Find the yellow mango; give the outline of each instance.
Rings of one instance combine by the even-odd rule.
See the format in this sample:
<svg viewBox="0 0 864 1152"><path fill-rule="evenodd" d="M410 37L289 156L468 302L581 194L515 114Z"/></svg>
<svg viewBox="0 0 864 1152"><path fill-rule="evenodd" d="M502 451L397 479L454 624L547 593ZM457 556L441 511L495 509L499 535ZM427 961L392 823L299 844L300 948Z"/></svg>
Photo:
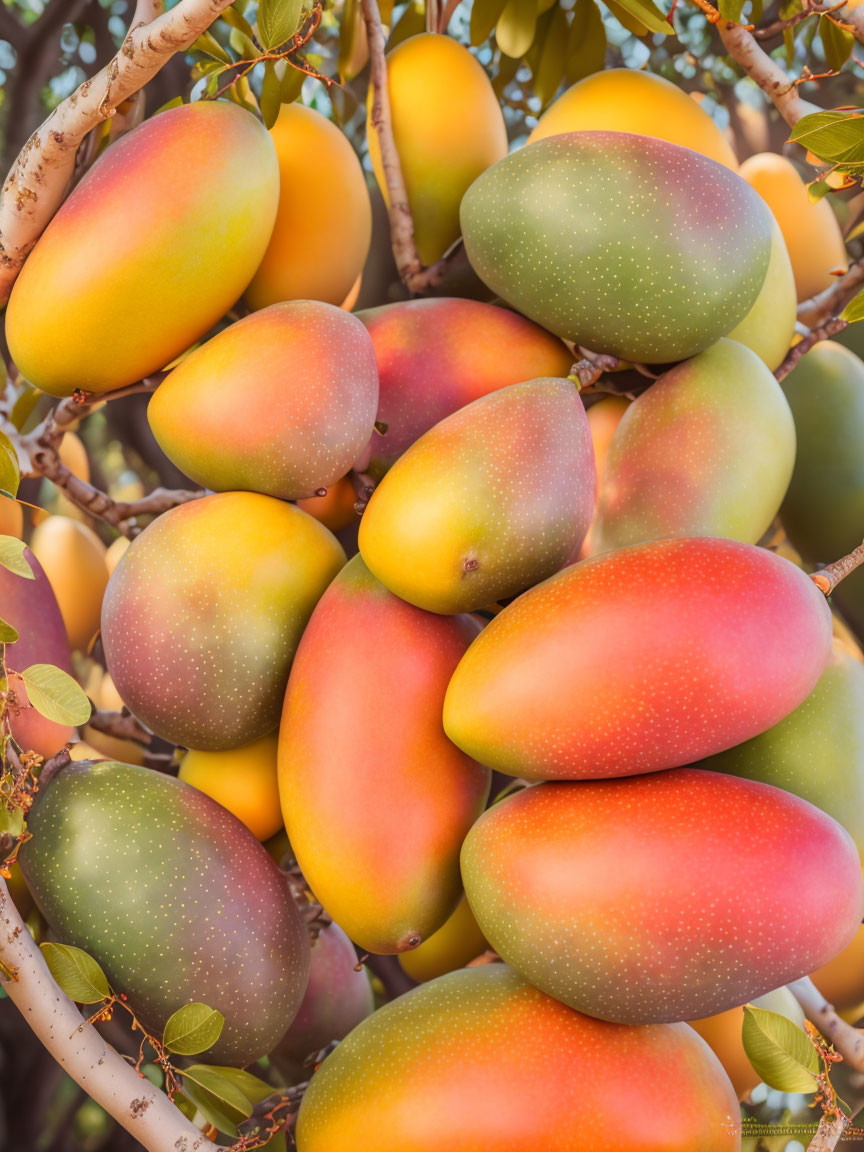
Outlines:
<svg viewBox="0 0 864 1152"><path fill-rule="evenodd" d="M273 733L243 747L224 751L203 751L191 750L183 757L178 775L180 779L204 792L242 821L259 841L264 841L275 835L283 825L277 781L277 734Z"/></svg>
<svg viewBox="0 0 864 1152"><path fill-rule="evenodd" d="M415 980L422 983L463 967L486 950L488 945L474 917L464 893L454 910L442 926L415 949L399 955L398 960L405 972Z"/></svg>
<svg viewBox="0 0 864 1152"><path fill-rule="evenodd" d="M260 266L244 296L249 304L255 310L280 302L298 299L320 300L340 306L360 276L371 242L371 206L363 170L352 146L338 127L319 113L300 104L283 105L271 133L279 163L280 185L279 205L272 237Z"/></svg>
<svg viewBox="0 0 864 1152"><path fill-rule="evenodd" d="M99 627L102 598L108 579L105 546L93 530L84 524L63 516L49 516L36 526L30 546L48 576L59 605L71 648L85 651Z"/></svg>
<svg viewBox="0 0 864 1152"><path fill-rule="evenodd" d="M729 334L730 338L748 347L758 355L772 372L780 365L790 348L795 330L797 302L797 291L792 265L783 235L776 220L772 220L772 236L769 262L765 280L757 298L747 315Z"/></svg>
<svg viewBox="0 0 864 1152"><path fill-rule="evenodd" d="M559 97L542 116L529 138L529 143L565 132L597 130L626 132L658 138L696 151L732 169L737 169L737 160L731 147L708 113L676 85L659 76L646 72L620 68L598 72L576 83Z"/></svg>
<svg viewBox="0 0 864 1152"><path fill-rule="evenodd" d="M485 70L469 50L448 36L425 32L401 42L388 56L388 86L394 135L413 217L418 255L425 264L435 263L460 235L459 208L463 193L484 170L507 154L508 144L503 114ZM369 150L376 177L385 200L389 202L376 129L372 123L371 88L367 126Z"/></svg>

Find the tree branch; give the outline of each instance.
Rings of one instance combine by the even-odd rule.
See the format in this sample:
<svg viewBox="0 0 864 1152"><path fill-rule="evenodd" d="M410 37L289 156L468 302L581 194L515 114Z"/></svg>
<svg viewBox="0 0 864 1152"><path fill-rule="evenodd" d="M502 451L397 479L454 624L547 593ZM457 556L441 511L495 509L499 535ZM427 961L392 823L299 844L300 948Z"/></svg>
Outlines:
<svg viewBox="0 0 864 1152"><path fill-rule="evenodd" d="M161 1091L141 1075L104 1041L93 1026L86 1022L74 1004L55 984L40 951L10 898L5 882L0 879L0 961L5 971L0 977L4 989L32 1030L63 1069L149 1152L218 1152L217 1147L192 1125Z"/></svg>
<svg viewBox="0 0 864 1152"><path fill-rule="evenodd" d="M818 342L828 339L849 326L847 321L835 317L814 328L795 345L790 350L785 358L775 371L775 378L780 382L788 376L803 356Z"/></svg>
<svg viewBox="0 0 864 1152"><path fill-rule="evenodd" d="M144 86L174 54L187 48L229 6L230 0L181 0L174 8L157 16L162 0L139 0L131 27L120 50L96 76L83 82L78 89L55 109L25 144L7 176L0 199L0 304L5 303L25 259L61 203L74 171L76 152L87 134L115 113L117 106Z"/></svg>
<svg viewBox="0 0 864 1152"><path fill-rule="evenodd" d="M864 258L852 263L847 272L821 293L798 305L798 320L811 328L840 313L864 284Z"/></svg>
<svg viewBox="0 0 864 1152"><path fill-rule="evenodd" d="M864 1032L843 1020L832 1006L818 990L809 977L804 977L787 985L803 1010L806 1017L833 1046L842 1057L848 1067L864 1074Z"/></svg>
<svg viewBox="0 0 864 1152"><path fill-rule="evenodd" d="M87 724L96 731L121 739L132 741L146 747L150 747L153 742L153 734L146 729L138 720L127 711L116 711L94 710Z"/></svg>

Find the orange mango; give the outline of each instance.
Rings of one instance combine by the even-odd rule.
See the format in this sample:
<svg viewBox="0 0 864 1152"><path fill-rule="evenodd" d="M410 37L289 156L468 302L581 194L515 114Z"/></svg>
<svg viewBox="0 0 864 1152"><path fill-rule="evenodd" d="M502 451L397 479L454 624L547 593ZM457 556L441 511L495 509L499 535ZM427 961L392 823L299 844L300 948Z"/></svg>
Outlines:
<svg viewBox="0 0 864 1152"><path fill-rule="evenodd" d="M422 983L464 966L488 949L488 945L479 928L464 893L454 910L442 926L416 949L400 954L399 962L404 971L415 980Z"/></svg>
<svg viewBox="0 0 864 1152"><path fill-rule="evenodd" d="M80 388L99 393L131 383L163 367L206 333L242 294L265 253L276 215L279 181L275 147L261 123L247 111L227 101L201 101L159 113L113 143L66 200L35 246L13 288L6 314L6 332L13 359L24 376L42 390L63 397ZM57 338L60 319L64 338Z"/></svg>
<svg viewBox="0 0 864 1152"><path fill-rule="evenodd" d="M282 820L277 781L277 737L275 732L241 748L222 751L188 751L181 762L178 774L180 779L204 792L238 817L261 842L277 833L282 826Z"/></svg>
<svg viewBox="0 0 864 1152"><path fill-rule="evenodd" d="M460 236L459 207L464 192L483 171L507 154L508 142L503 114L487 74L474 55L453 37L427 32L402 41L387 57L389 94L392 126L412 213L418 253L423 264L433 264ZM382 195L389 202L377 134L372 118L372 93L370 88L367 134L370 157Z"/></svg>
<svg viewBox="0 0 864 1152"><path fill-rule="evenodd" d="M264 257L244 296L253 310L286 300L309 299L341 305L361 274L371 241L371 205L362 166L348 139L336 125L317 112L298 103L283 105L270 132L278 158L280 189L275 226Z"/></svg>
<svg viewBox="0 0 864 1152"><path fill-rule="evenodd" d="M440 928L460 899L458 853L463 837L484 806L489 787L489 773L450 744L441 727L441 707L449 678L478 628L468 617L439 617L398 599L373 578L359 557L354 557L324 593L302 637L288 683L279 742L279 784L287 833L304 877L328 913L364 951L393 954L416 946Z"/></svg>
<svg viewBox="0 0 864 1152"><path fill-rule="evenodd" d="M328 487L324 495L315 495L297 500L297 505L301 510L312 516L333 532L337 532L358 521L358 515L355 507L358 497L353 483L349 476L344 476Z"/></svg>
<svg viewBox="0 0 864 1152"><path fill-rule="evenodd" d="M41 521L34 529L31 546L50 580L62 613L70 645L75 650L86 650L98 630L103 596L108 580L105 545L88 525L64 516L52 515Z"/></svg>

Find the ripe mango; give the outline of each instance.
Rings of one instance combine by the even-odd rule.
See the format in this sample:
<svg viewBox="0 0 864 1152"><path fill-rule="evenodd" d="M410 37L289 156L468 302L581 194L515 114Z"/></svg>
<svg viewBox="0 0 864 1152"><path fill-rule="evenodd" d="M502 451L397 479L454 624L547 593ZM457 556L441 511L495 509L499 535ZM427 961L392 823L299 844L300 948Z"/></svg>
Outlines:
<svg viewBox="0 0 864 1152"><path fill-rule="evenodd" d="M336 125L314 110L297 103L283 104L270 133L278 158L280 189L275 225L265 255L244 296L253 310L291 299L321 300L337 306L345 300L362 271L370 245L372 224L371 205L362 166L348 139Z"/></svg>
<svg viewBox="0 0 864 1152"><path fill-rule="evenodd" d="M461 221L467 254L474 269L487 286L522 313L557 335L594 350L639 362L665 363L695 355L732 330L750 311L766 277L771 246L770 214L757 194L733 172L702 155L663 141L627 133L577 132L546 138L510 154L474 181L462 200Z"/></svg>
<svg viewBox="0 0 864 1152"><path fill-rule="evenodd" d="M827 288L834 280L833 271L846 269L847 261L842 233L837 219L827 199L810 202L805 184L794 164L784 157L773 153L762 153L750 157L741 164L740 174L769 206L782 232L791 262L799 301L803 301Z"/></svg>
<svg viewBox="0 0 864 1152"><path fill-rule="evenodd" d="M469 617L443 618L411 606L387 591L355 556L322 596L301 640L288 683L279 742L279 782L287 834L305 878L325 909L362 949L378 953L395 953L418 945L442 925L460 898L458 854L463 837L485 805L491 776L448 742L441 726L441 708L448 680L478 628Z"/></svg>
<svg viewBox="0 0 864 1152"><path fill-rule="evenodd" d="M65 516L56 515L45 518L34 529L31 542L32 549L50 580L63 617L71 649L86 651L99 627L103 596L108 580L105 546L90 526Z"/></svg>
<svg viewBox="0 0 864 1152"><path fill-rule="evenodd" d="M207 751L241 747L269 733L278 723L281 703L293 653L316 601L345 561L344 551L327 529L293 506L259 494L234 492L211 495L175 508L159 516L138 536L119 562L106 590L102 618L102 638L109 672L128 707L147 727L175 744Z"/></svg>
<svg viewBox="0 0 864 1152"><path fill-rule="evenodd" d="M599 497L609 451L618 427L631 402L626 397L606 396L586 409L587 416L592 438L597 484L597 496Z"/></svg>
<svg viewBox="0 0 864 1152"><path fill-rule="evenodd" d="M154 393L148 407L148 420L157 442L172 462L200 485L220 491L246 489L285 499L304 498L344 477L370 440L378 402L378 381L373 344L360 320L336 307L316 301L293 301L272 306L234 323L181 361ZM238 419L238 396L242 407L242 419Z"/></svg>
<svg viewBox="0 0 864 1152"><path fill-rule="evenodd" d="M864 925L858 929L851 943L832 960L812 974L813 982L819 990L841 1013L857 1009L864 999Z"/></svg>
<svg viewBox="0 0 864 1152"><path fill-rule="evenodd" d="M443 297L402 301L357 313L370 333L375 349L380 382L378 420L387 426L386 432L372 435L370 473L379 478L408 447L440 420L482 396L506 386L541 377L567 376L574 358L562 342L517 313L475 300Z"/></svg>
<svg viewBox="0 0 864 1152"><path fill-rule="evenodd" d="M354 945L337 924L331 923L322 929L311 943L311 958L308 984L302 1004L287 1032L271 1056L279 1070L293 1083L307 1080L313 1070L306 1062L333 1041L340 1041L374 1010L374 998L367 970L359 965Z"/></svg>
<svg viewBox="0 0 864 1152"><path fill-rule="evenodd" d="M358 522L358 514L355 506L358 498L350 476L344 476L329 487L324 495L315 495L297 500L297 505L300 509L313 517L334 533Z"/></svg>
<svg viewBox="0 0 864 1152"><path fill-rule="evenodd" d="M90 723L84 727L82 744L91 748L94 754L86 755L79 751L72 759L92 759L103 760L108 759L129 764L143 764L145 759L145 750L143 746L131 740L119 738L96 729ZM110 676L100 665L94 665L83 686L96 708L111 711L121 711L125 705Z"/></svg>
<svg viewBox="0 0 864 1152"><path fill-rule="evenodd" d="M23 531L23 509L21 504L16 501L0 494L0 535L7 535L21 538Z"/></svg>
<svg viewBox="0 0 864 1152"><path fill-rule="evenodd" d="M835 640L829 663L813 690L801 705L773 727L750 740L699 762L697 767L724 772L774 785L801 797L826 812L843 825L852 837L864 863L864 665Z"/></svg>
<svg viewBox="0 0 864 1152"><path fill-rule="evenodd" d="M277 737L275 733L264 737L244 747L222 751L188 751L182 759L178 774L180 779L204 792L240 819L259 841L264 841L277 833L283 824L278 790L277 769Z"/></svg>
<svg viewBox="0 0 864 1152"><path fill-rule="evenodd" d="M504 117L487 74L474 55L454 39L442 34L424 33L403 41L387 55L388 88L392 127L413 220L417 250L422 263L429 265L437 261L460 236L459 205L466 190L483 171L507 154L508 142ZM385 202L389 200L376 129L372 116L372 91L370 86L367 122L367 138L371 162Z"/></svg>
<svg viewBox="0 0 864 1152"><path fill-rule="evenodd" d="M667 371L630 406L614 434L599 492L597 518L591 532L592 554L643 541L676 536L720 536L756 544L777 514L789 484L795 459L795 426L788 403L773 374L753 351L734 341L723 338L707 350Z"/></svg>
<svg viewBox="0 0 864 1152"><path fill-rule="evenodd" d="M864 885L857 851L847 832L823 812L776 787L687 768L624 779L542 784L518 792L490 808L468 833L461 854L466 894L482 931L498 954L537 987L588 1015L629 1025L696 1019L717 1014L807 974L837 955L853 939L864 912Z"/></svg>
<svg viewBox="0 0 864 1152"><path fill-rule="evenodd" d="M488 946L477 924L466 898L463 894L454 910L442 926L416 949L400 954L399 962L404 971L417 982L425 982L464 966L487 950Z"/></svg>
<svg viewBox="0 0 864 1152"><path fill-rule="evenodd" d="M13 288L6 314L6 333L13 359L24 376L41 390L63 397L80 388L99 393L123 386L162 368L207 332L241 295L264 255L275 220L279 190L278 166L272 141L260 121L234 103L201 101L159 113L113 143L63 204L32 251Z"/></svg>
<svg viewBox="0 0 864 1152"><path fill-rule="evenodd" d="M31 551L26 549L24 555L35 579L27 579L0 565L0 617L19 631L19 640L6 646L6 668L20 672L37 663L53 664L69 674L72 670L68 640L61 612L48 577ZM9 686L15 694L18 707L10 707L11 734L22 750L32 750L47 758L75 736L75 729L47 719L30 707L25 687L19 679L11 677Z"/></svg>
<svg viewBox="0 0 864 1152"><path fill-rule="evenodd" d="M552 135L589 130L624 132L656 138L691 149L733 170L738 167L733 150L711 117L683 90L662 76L630 68L612 68L589 75L568 89L543 113L528 139L529 144Z"/></svg>
<svg viewBox="0 0 864 1152"><path fill-rule="evenodd" d="M729 1009L723 1013L690 1022L691 1027L704 1039L721 1062L739 1097L746 1097L760 1081L760 1077L751 1064L744 1048L742 1034L744 1011L742 1006ZM784 1016L803 1029L805 1020L803 1011L792 993L785 986L753 1000L753 1006Z"/></svg>
<svg viewBox="0 0 864 1152"><path fill-rule="evenodd" d="M792 343L797 317L797 293L792 266L783 236L776 221L771 219L772 240L767 274L757 299L744 319L729 333L729 337L753 350L773 373L783 361Z"/></svg>
<svg viewBox="0 0 864 1152"><path fill-rule="evenodd" d="M583 404L574 385L564 378L541 378L497 390L462 408L425 433L392 467L372 495L360 523L359 550L373 574L401 598L433 612L452 613L473 610L519 592L555 572L576 557L590 522L594 504L595 482L591 437Z"/></svg>
<svg viewBox="0 0 864 1152"><path fill-rule="evenodd" d="M116 762L71 764L38 793L27 822L32 837L19 852L23 872L40 910L60 940L89 952L102 966L115 991L125 993L142 1022L159 1034L169 1016L188 1002L204 1002L226 1017L220 1040L200 1059L242 1065L270 1052L300 1007L309 971L308 937L284 878L266 852L235 817L199 791L165 774Z"/></svg>
<svg viewBox="0 0 864 1152"><path fill-rule="evenodd" d="M766 550L726 539L670 539L633 546L580 562L524 594L498 614L474 642L453 676L444 705L444 728L451 739L468 754L497 770L522 777L575 779L629 775L679 766L732 746L771 727L805 700L824 670L831 652L831 616L824 597L800 568Z"/></svg>
<svg viewBox="0 0 864 1152"><path fill-rule="evenodd" d="M598 1123L608 1124L615 1152L734 1152L741 1148L739 1111L732 1086L709 1047L685 1024L632 1029L591 1019L545 996L504 965L494 964L444 975L384 1006L346 1038L318 1069L303 1099L296 1129L298 1152L353 1152L360 1147L391 1152L577 1152L597 1145Z"/></svg>
<svg viewBox="0 0 864 1152"><path fill-rule="evenodd" d="M864 456L861 449L864 438L864 363L848 349L832 341L819 343L806 353L782 384L795 420L798 446L792 478L781 511L781 521L793 546L809 563L830 563L854 549L864 537ZM864 630L864 573L859 568L836 587L832 600L860 636Z"/></svg>

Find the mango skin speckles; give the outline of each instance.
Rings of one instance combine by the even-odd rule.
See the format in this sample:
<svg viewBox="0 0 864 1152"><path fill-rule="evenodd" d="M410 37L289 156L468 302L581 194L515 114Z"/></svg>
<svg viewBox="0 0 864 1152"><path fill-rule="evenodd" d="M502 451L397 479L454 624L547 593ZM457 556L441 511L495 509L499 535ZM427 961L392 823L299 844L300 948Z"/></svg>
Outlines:
<svg viewBox="0 0 864 1152"><path fill-rule="evenodd" d="M656 541L617 550L567 568L519 597L487 626L460 662L445 696L444 727L451 740L482 763L507 774L535 779L580 779L625 776L684 765L762 733L803 702L824 670L831 653L831 616L823 595L800 568L766 550L718 537Z"/></svg>
<svg viewBox="0 0 864 1152"><path fill-rule="evenodd" d="M761 198L735 173L700 154L660 140L626 133L591 131L552 136L515 151L482 174L467 191L461 203L462 231L470 263L487 286L526 316L560 336L586 348L639 362L666 363L693 356L733 329L744 318L755 301L767 273L771 241L771 215Z"/></svg>
<svg viewBox="0 0 864 1152"><path fill-rule="evenodd" d="M319 1067L303 1100L296 1130L298 1152L471 1152L580 1152L597 1147L598 1118L604 1118L603 1152L740 1152L740 1114L732 1085L713 1053L689 1025L677 1024L632 1028L593 1020L547 997L503 964L452 972L405 994L359 1025Z"/></svg>
<svg viewBox="0 0 864 1152"><path fill-rule="evenodd" d="M496 804L473 826L462 849L462 871L469 903L488 942L504 959L536 986L582 1012L619 1023L640 1024L696 1019L728 1010L815 970L838 954L854 937L864 912L864 894L859 857L851 837L838 823L805 801L768 785L695 769L679 769L630 779L540 784Z"/></svg>
<svg viewBox="0 0 864 1152"><path fill-rule="evenodd" d="M38 793L27 821L30 838L20 852L21 867L36 903L61 941L86 950L101 964L115 992L124 993L144 1024L158 1035L171 1014L188 1002L203 1002L225 1015L225 1027L214 1048L196 1059L241 1065L268 1054L286 1031L302 1002L309 971L309 941L285 880L269 856L240 821L206 795L172 777L145 768L114 762L70 764Z"/></svg>
<svg viewBox="0 0 864 1152"><path fill-rule="evenodd" d="M291 505L258 493L233 492L214 494L162 513L131 545L112 574L103 602L102 636L109 671L124 702L149 728L173 743L205 752L249 744L276 728L293 654L316 601L345 562L345 553L331 533L315 519Z"/></svg>

